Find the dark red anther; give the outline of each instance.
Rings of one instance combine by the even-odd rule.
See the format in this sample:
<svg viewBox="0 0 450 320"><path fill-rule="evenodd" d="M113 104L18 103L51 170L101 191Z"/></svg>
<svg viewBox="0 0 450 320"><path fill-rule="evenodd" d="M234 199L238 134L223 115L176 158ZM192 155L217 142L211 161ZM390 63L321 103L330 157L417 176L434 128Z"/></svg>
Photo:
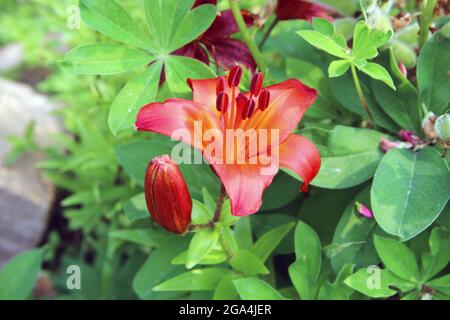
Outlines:
<svg viewBox="0 0 450 320"><path fill-rule="evenodd" d="M246 101L243 107L241 115L241 119L244 120L248 118L250 113L250 111L252 111L252 115L255 107L255 103L254 100L250 99Z"/></svg>
<svg viewBox="0 0 450 320"><path fill-rule="evenodd" d="M236 99L236 105L238 110L242 110L242 108L244 105L248 100L248 99L244 94L240 93L239 93Z"/></svg>
<svg viewBox="0 0 450 320"><path fill-rule="evenodd" d="M220 95L218 94L225 91L225 87L226 83L225 77L222 76L217 79L216 88L216 95Z"/></svg>
<svg viewBox="0 0 450 320"><path fill-rule="evenodd" d="M260 93L258 100L258 108L262 111L264 111L268 107L270 100L270 93L267 89L263 89Z"/></svg>
<svg viewBox="0 0 450 320"><path fill-rule="evenodd" d="M248 112L247 117L248 118L252 117L256 109L256 104L254 100L253 99L251 104L250 104Z"/></svg>
<svg viewBox="0 0 450 320"><path fill-rule="evenodd" d="M240 83L242 76L242 69L240 66L236 65L230 71L228 77L228 83L229 87L238 87Z"/></svg>
<svg viewBox="0 0 450 320"><path fill-rule="evenodd" d="M226 92L221 92L217 95L216 102L216 107L219 112L221 112L225 113L227 110L229 102L229 98Z"/></svg>
<svg viewBox="0 0 450 320"><path fill-rule="evenodd" d="M250 86L250 91L254 96L258 96L261 90L263 82L263 75L261 72L257 72L252 78Z"/></svg>

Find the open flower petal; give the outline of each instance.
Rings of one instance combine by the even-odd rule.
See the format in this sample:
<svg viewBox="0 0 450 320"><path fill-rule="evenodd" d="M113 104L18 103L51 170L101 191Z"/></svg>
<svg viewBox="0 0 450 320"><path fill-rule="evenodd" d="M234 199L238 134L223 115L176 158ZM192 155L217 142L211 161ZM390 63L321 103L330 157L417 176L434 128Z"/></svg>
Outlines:
<svg viewBox="0 0 450 320"><path fill-rule="evenodd" d="M308 186L319 171L321 162L319 153L314 144L305 138L296 134L292 134L280 145L279 149L280 167L284 167L293 171L301 177L304 182L301 188L301 191L306 192L308 191Z"/></svg>
<svg viewBox="0 0 450 320"><path fill-rule="evenodd" d="M262 196L263 192L271 183L276 173L276 170L272 170L271 174L261 174L262 167L259 165L245 164L247 165L231 164L213 164L213 168L221 180L230 199L232 214L236 216L246 216L257 212L260 208L262 204Z"/></svg>
<svg viewBox="0 0 450 320"><path fill-rule="evenodd" d="M317 91L304 85L299 80L291 79L266 88L270 93L270 102L268 108L262 112L258 111L246 126L258 130L262 129L271 130L279 130L279 143L281 144L292 132L296 127L305 112L313 103L317 96Z"/></svg>
<svg viewBox="0 0 450 320"><path fill-rule="evenodd" d="M208 106L192 101L181 99L170 99L162 103L152 103L145 106L139 111L135 125L136 129L140 131L148 131L162 134L174 138L197 148L203 151L203 143L202 138L205 131L209 129L220 129L221 131L222 126L217 117ZM195 136L199 137L198 141L194 141Z"/></svg>

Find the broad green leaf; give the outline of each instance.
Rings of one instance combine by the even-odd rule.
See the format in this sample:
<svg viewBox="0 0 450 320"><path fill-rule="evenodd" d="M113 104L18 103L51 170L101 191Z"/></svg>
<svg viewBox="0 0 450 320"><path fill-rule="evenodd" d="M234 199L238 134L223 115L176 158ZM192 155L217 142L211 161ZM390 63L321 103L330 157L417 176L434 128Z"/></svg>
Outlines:
<svg viewBox="0 0 450 320"><path fill-rule="evenodd" d="M351 288L368 296L374 298L383 298L392 296L398 292L391 287L403 289L413 289L415 285L403 279L399 278L389 271L384 269L380 269L375 266L372 268L362 268L352 275L343 282Z"/></svg>
<svg viewBox="0 0 450 320"><path fill-rule="evenodd" d="M228 275L233 273L229 269L219 268L205 268L203 269L197 269L186 272L175 277L165 281L152 289L155 291L203 291L214 290L221 279Z"/></svg>
<svg viewBox="0 0 450 320"><path fill-rule="evenodd" d="M289 275L301 299L306 300L310 300L315 298L318 288L318 280L321 269L321 244L319 238L313 229L301 221L299 221L295 230L295 250L296 260L289 268Z"/></svg>
<svg viewBox="0 0 450 320"><path fill-rule="evenodd" d="M359 269L371 265L377 264L379 260L372 241L373 233L376 228L376 223L374 219L368 219L357 212L355 205L357 201L370 207L370 188L367 187L353 200L349 203L342 216L335 230L332 243L334 247L334 252L331 257L331 263L334 271L338 272L345 264L350 263L355 264L355 268Z"/></svg>
<svg viewBox="0 0 450 320"><path fill-rule="evenodd" d="M115 40L147 50L154 51L154 44L144 32L140 29L138 25L122 7L113 0L80 0L79 3L80 10L83 21L92 28Z"/></svg>
<svg viewBox="0 0 450 320"><path fill-rule="evenodd" d="M196 232L193 237L190 243L188 251L188 255L186 264L186 268L190 269L193 267L209 254L216 245L219 239L220 234L218 230L208 228Z"/></svg>
<svg viewBox="0 0 450 320"><path fill-rule="evenodd" d="M444 276L427 282L427 285L432 288L437 290L449 296L450 296L450 274L448 274Z"/></svg>
<svg viewBox="0 0 450 320"><path fill-rule="evenodd" d="M159 229L145 228L147 229L132 229L116 230L109 232L109 236L111 239L134 243L140 245L148 247L159 247L170 238L170 234L166 232Z"/></svg>
<svg viewBox="0 0 450 320"><path fill-rule="evenodd" d="M439 225L443 226L448 230L450 230L450 203L447 203L447 204L444 209L439 216L436 221Z"/></svg>
<svg viewBox="0 0 450 320"><path fill-rule="evenodd" d="M268 232L276 228L280 227L289 223L296 223L297 218L291 215L277 212L276 214L268 213L260 213L257 215L252 215L251 220L252 228L256 239L258 239L265 235ZM292 228L285 237L281 241L274 250L272 254L288 254L294 252L294 233Z"/></svg>
<svg viewBox="0 0 450 320"><path fill-rule="evenodd" d="M197 79L214 78L215 74L209 67L197 60L181 56L170 55L165 59L165 73L168 86L171 92L177 97L184 97L188 96L191 90L187 83L187 79Z"/></svg>
<svg viewBox="0 0 450 320"><path fill-rule="evenodd" d="M171 264L171 260L177 255L187 248L187 238L181 239L178 237L167 242L162 246L150 253L150 255L135 276L132 285L134 291L140 299L147 299L151 300L158 299L164 299L173 297L173 295L162 294L153 292L153 287L157 284L181 272L185 268L177 266Z"/></svg>
<svg viewBox="0 0 450 320"><path fill-rule="evenodd" d="M33 288L37 279L39 271L41 270L41 265L43 257L43 249L34 249L17 255L7 262L0 270L0 300L24 300L30 297Z"/></svg>
<svg viewBox="0 0 450 320"><path fill-rule="evenodd" d="M372 59L378 55L377 49L370 41L370 31L371 31L365 21L359 21L355 26L354 30L353 41L352 55L353 59Z"/></svg>
<svg viewBox="0 0 450 320"><path fill-rule="evenodd" d="M318 97L313 104L308 109L305 114L306 117L311 117L317 119L330 118L339 119L339 114L337 108L338 103L334 97L330 87L330 83L326 74L322 68L314 64L307 61L293 58L286 58L286 71L288 76L291 77L297 78L304 83L304 84L317 90Z"/></svg>
<svg viewBox="0 0 450 320"><path fill-rule="evenodd" d="M319 187L337 189L346 188L358 185L372 177L383 155L379 147L379 145L382 134L373 130L347 127L343 126L336 126L333 131L328 131L317 129L306 129L299 132L301 134L315 143L319 150L321 157L321 169L311 184Z"/></svg>
<svg viewBox="0 0 450 320"><path fill-rule="evenodd" d="M119 93L114 100L109 112L108 122L111 132L115 135L120 131L126 129L133 128L138 113L141 107L155 100L157 93L162 66L160 62L158 62L153 64L147 69L128 82Z"/></svg>
<svg viewBox="0 0 450 320"><path fill-rule="evenodd" d="M170 155L175 145L179 145L179 142L172 142L170 138L156 134L147 134L148 139L134 139L127 143L116 146L115 153L118 160L130 177L134 179L139 185L143 186L146 167L152 158L164 154ZM190 192L192 197L196 199L202 199L201 189L205 187L212 192L217 192L219 186L219 182L217 178L206 164L188 164L180 163L179 166ZM188 150L192 150L193 155L201 157L199 152L188 147Z"/></svg>
<svg viewBox="0 0 450 320"><path fill-rule="evenodd" d="M337 274L335 281L331 283L327 281L320 287L318 298L320 300L348 300L353 293L355 291L343 283L345 279L352 275L355 266L351 264L345 264L340 270Z"/></svg>
<svg viewBox="0 0 450 320"><path fill-rule="evenodd" d="M147 65L154 60L154 57L142 50L132 48L118 44L108 43L93 43L95 44L82 45L73 49L66 54L62 62L62 66L74 74L81 75L110 75L125 72L141 66Z"/></svg>
<svg viewBox="0 0 450 320"><path fill-rule="evenodd" d="M210 211L208 207L204 206L206 205L197 200L193 199L192 216L192 223L195 224L204 224L210 222L213 216L213 211Z"/></svg>
<svg viewBox="0 0 450 320"><path fill-rule="evenodd" d="M262 280L255 278L245 278L234 280L233 282L240 297L244 300L286 300L279 292L266 282Z"/></svg>
<svg viewBox="0 0 450 320"><path fill-rule="evenodd" d="M213 265L222 263L226 261L227 257L223 251L223 250L217 248L217 247L212 250L204 257L197 263L200 265ZM188 251L184 251L174 258L171 262L172 264L179 265L184 265L187 263L188 255Z"/></svg>
<svg viewBox="0 0 450 320"><path fill-rule="evenodd" d="M429 253L425 253L422 257L424 275L423 277L425 281L429 280L447 266L450 261L450 233L446 230L441 227L439 228L434 228L431 233L429 241L430 251Z"/></svg>
<svg viewBox="0 0 450 320"><path fill-rule="evenodd" d="M342 107L366 119L367 115L359 100L351 73L347 71L347 73L338 78L330 78L330 87L335 97ZM364 96L369 106L369 108L377 125L388 130L389 132L397 133L400 128L398 126L383 110L377 103L370 86L371 79L363 73L358 74Z"/></svg>
<svg viewBox="0 0 450 320"><path fill-rule="evenodd" d="M448 108L450 100L450 78L447 73L450 69L450 39L445 38L439 33L435 33L422 49L419 58L417 68L417 78L419 90L419 95L421 103L425 104L427 109L434 112L439 115L444 113Z"/></svg>
<svg viewBox="0 0 450 320"><path fill-rule="evenodd" d="M234 229L234 235L239 249L245 250L249 250L251 249L253 245L252 228L250 221L250 217L248 215L247 217L243 217L235 224Z"/></svg>
<svg viewBox="0 0 450 320"><path fill-rule="evenodd" d="M263 196L263 204L260 209L261 211L265 211L277 209L285 206L290 203L299 196L298 181L283 172L279 172L275 177L270 186L264 191Z"/></svg>
<svg viewBox="0 0 450 320"><path fill-rule="evenodd" d="M374 242L376 250L384 265L393 273L400 278L413 282L418 282L420 279L420 275L418 265L414 254L405 244L393 239L384 238L380 236L374 235Z"/></svg>
<svg viewBox="0 0 450 320"><path fill-rule="evenodd" d="M146 203L145 196L144 192L139 194L133 197L124 204L124 211L127 216L132 222L138 220L145 219L149 219L150 215L147 208Z"/></svg>
<svg viewBox="0 0 450 320"><path fill-rule="evenodd" d="M382 66L378 64L374 63L368 62L358 69L370 76L371 78L382 81L394 90L396 90L396 88L390 75L386 69Z"/></svg>
<svg viewBox="0 0 450 320"><path fill-rule="evenodd" d="M213 300L234 300L237 298L238 294L234 285L233 281L239 278L240 278L240 276L235 274L231 274L221 279L218 283L216 288L214 292Z"/></svg>
<svg viewBox="0 0 450 320"><path fill-rule="evenodd" d="M376 221L382 229L405 240L409 239L421 232L433 222L444 208L448 200L450 192L450 174L445 160L441 158L438 151L431 148L425 148L418 152L402 149L394 149L389 151L382 160L375 174L371 192L371 202Z"/></svg>
<svg viewBox="0 0 450 320"><path fill-rule="evenodd" d="M294 223L288 223L273 229L261 236L253 246L251 251L263 264L275 249L292 228L294 225Z"/></svg>
<svg viewBox="0 0 450 320"><path fill-rule="evenodd" d="M267 274L270 272L259 259L255 255L248 251L242 250L238 250L240 251L235 252L233 256L229 262L232 267L236 270L244 273L255 274Z"/></svg>
<svg viewBox="0 0 450 320"><path fill-rule="evenodd" d="M210 26L216 16L216 10L215 6L209 4L200 6L191 11L194 0L181 1L177 0L151 1L143 0L143 4L150 33L157 43L158 47L165 53L169 53L173 51L195 39Z"/></svg>
<svg viewBox="0 0 450 320"><path fill-rule="evenodd" d="M312 25L314 30L324 35L328 36L332 36L334 32L334 28L333 24L329 21L327 19L314 17L312 20Z"/></svg>
<svg viewBox="0 0 450 320"><path fill-rule="evenodd" d="M337 57L345 59L349 57L348 56L344 48L343 48L338 44L331 38L316 31L306 30L302 30L297 32L300 36L313 46L330 54Z"/></svg>
<svg viewBox="0 0 450 320"><path fill-rule="evenodd" d="M328 72L329 77L338 77L346 73L347 71L350 67L351 63L347 60L337 60L335 61L334 61L329 65Z"/></svg>

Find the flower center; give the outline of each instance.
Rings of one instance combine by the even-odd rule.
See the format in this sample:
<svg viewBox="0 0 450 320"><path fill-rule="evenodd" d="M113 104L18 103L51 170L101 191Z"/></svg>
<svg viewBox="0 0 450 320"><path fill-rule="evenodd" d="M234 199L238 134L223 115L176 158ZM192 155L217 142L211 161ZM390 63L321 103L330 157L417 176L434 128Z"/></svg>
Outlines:
<svg viewBox="0 0 450 320"><path fill-rule="evenodd" d="M264 78L261 72L256 73L251 80L250 87L250 91L248 95L237 93L242 76L242 70L240 66L236 66L231 69L227 82L224 76L217 79L216 90L216 108L221 114L225 128L236 128L246 124L246 122L257 114L257 112L262 112L268 108L270 100L270 92L262 87ZM227 92L227 87L231 89L231 98Z"/></svg>

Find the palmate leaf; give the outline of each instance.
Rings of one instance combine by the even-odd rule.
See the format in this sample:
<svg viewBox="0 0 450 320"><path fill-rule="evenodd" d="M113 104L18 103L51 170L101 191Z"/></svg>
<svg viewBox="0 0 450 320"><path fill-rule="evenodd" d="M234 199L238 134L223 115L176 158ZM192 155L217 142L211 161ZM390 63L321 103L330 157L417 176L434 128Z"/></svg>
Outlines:
<svg viewBox="0 0 450 320"><path fill-rule="evenodd" d="M216 16L216 10L215 6L208 4L197 7L191 11L194 0L186 0L182 1L176 0L142 0L143 5L149 28L150 34L157 44L159 51L167 54L179 48L195 39L211 25Z"/></svg>

